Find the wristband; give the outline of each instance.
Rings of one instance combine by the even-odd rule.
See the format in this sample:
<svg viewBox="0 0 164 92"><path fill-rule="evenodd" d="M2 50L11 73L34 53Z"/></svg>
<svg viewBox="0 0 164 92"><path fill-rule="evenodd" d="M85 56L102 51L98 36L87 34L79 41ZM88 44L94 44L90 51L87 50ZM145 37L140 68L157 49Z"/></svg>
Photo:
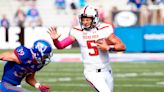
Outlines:
<svg viewBox="0 0 164 92"><path fill-rule="evenodd" d="M115 46L114 45L110 45L108 51L115 51Z"/></svg>
<svg viewBox="0 0 164 92"><path fill-rule="evenodd" d="M40 83L36 83L35 86L35 88L39 88L39 87L41 84Z"/></svg>

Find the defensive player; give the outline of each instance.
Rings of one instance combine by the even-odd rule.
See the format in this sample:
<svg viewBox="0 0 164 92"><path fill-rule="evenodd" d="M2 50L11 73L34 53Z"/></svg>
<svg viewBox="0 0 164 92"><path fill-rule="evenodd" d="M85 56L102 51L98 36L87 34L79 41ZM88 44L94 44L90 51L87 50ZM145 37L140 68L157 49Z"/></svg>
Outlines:
<svg viewBox="0 0 164 92"><path fill-rule="evenodd" d="M53 27L49 28L48 32L50 35L53 41L55 46L59 49L62 49L76 41L79 43L80 49L82 56L84 67L84 75L86 79L91 85L93 87L98 91L96 92L113 92L113 82L112 71L111 67L109 63L109 59L108 52L109 50L118 51L123 51L125 50L125 46L121 40L114 34L114 30L112 25L110 24L100 23L99 20L98 14L98 10L92 6L85 6L81 11L81 12L79 16L80 25L78 26L73 27L70 32L70 35L66 38L61 41L57 40L60 36L57 32L55 27Z"/></svg>
<svg viewBox="0 0 164 92"><path fill-rule="evenodd" d="M0 92L30 92L25 89L20 87L17 87L17 85L20 85L22 80L25 78L25 81L30 85L35 87L41 91L42 92L50 92L50 88L48 86L40 84L36 79L34 74L50 62L50 58L52 54L52 48L48 42L44 40L38 40L36 41L35 41L32 48L30 49L24 46L20 46L15 49L14 52L5 52L0 54L0 60L5 61L7 61L6 65L5 63L2 79L0 83Z"/></svg>

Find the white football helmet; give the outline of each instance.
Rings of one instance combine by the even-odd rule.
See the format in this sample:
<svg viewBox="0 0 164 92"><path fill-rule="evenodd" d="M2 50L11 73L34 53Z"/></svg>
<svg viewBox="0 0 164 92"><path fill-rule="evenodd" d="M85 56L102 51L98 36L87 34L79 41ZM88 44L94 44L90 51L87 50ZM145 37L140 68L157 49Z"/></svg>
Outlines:
<svg viewBox="0 0 164 92"><path fill-rule="evenodd" d="M87 6L85 6L81 11L79 15L79 21L82 28L83 29L88 29L92 28L97 27L97 26L99 22L98 10L94 7L89 5ZM82 18L84 17L89 17L93 18L91 26L88 28L85 27L82 23Z"/></svg>

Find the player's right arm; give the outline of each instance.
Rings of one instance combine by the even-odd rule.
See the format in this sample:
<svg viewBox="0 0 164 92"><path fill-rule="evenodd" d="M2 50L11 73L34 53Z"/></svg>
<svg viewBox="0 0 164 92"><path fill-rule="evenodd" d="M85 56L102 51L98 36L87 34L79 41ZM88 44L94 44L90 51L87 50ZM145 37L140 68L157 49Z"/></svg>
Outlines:
<svg viewBox="0 0 164 92"><path fill-rule="evenodd" d="M26 80L27 83L32 86L36 86L34 85L38 82L37 81L35 78L35 73L34 73L27 75L25 80Z"/></svg>
<svg viewBox="0 0 164 92"><path fill-rule="evenodd" d="M60 36L57 32L55 27L50 27L48 31L48 32L50 36L53 41L53 42L56 47L56 48L61 49L62 49L73 43L75 40L76 39L72 36L69 36L64 39L61 41L58 40L58 39Z"/></svg>
<svg viewBox="0 0 164 92"><path fill-rule="evenodd" d="M126 50L126 46L125 45L121 40L122 39L118 38L114 33L112 34L111 35L106 38L108 39L106 39L108 44L110 44L110 42L113 46L114 51L125 51Z"/></svg>
<svg viewBox="0 0 164 92"><path fill-rule="evenodd" d="M20 62L18 58L17 57L14 52L3 52L5 53L1 53L0 56L0 60L5 61L15 62L19 64L20 64Z"/></svg>
<svg viewBox="0 0 164 92"><path fill-rule="evenodd" d="M35 78L35 71L34 73L27 75L25 80L26 80L27 83L32 86L38 89L42 92L50 92L50 90L49 86L40 84Z"/></svg>

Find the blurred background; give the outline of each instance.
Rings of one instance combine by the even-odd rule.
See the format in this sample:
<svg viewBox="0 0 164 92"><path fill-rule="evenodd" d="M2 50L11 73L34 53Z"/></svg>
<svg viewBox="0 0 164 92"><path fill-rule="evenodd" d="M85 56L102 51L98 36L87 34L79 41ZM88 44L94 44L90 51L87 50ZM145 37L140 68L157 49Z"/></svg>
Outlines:
<svg viewBox="0 0 164 92"><path fill-rule="evenodd" d="M61 39L68 35L71 27L79 23L78 18L78 13L80 9L84 6L88 4L96 6L99 11L100 22L112 23L115 27L115 32L123 41L127 47L127 52L163 52L164 50L164 11L164 0L0 0L0 7L1 5L0 12L0 38L1 42L0 49L12 49L21 44L22 45L31 46L34 40L41 38L46 39L51 41L49 37L46 32L48 27L52 26L56 26L59 33L63 34ZM78 47L77 42L68 48Z"/></svg>
<svg viewBox="0 0 164 92"><path fill-rule="evenodd" d="M164 6L164 0L0 0L0 52L13 50L16 47L20 45L24 45L28 47L31 47L34 41L38 39L45 39L49 41L52 45L54 49L54 55L51 60L55 62L49 65L48 64L47 68L38 74L38 78L45 83L51 84L52 92L94 92L85 81L82 74L83 67L82 66L80 52L78 48L78 44L76 42L64 50L56 50L50 37L47 31L50 26L56 26L58 32L62 34L59 40L61 40L67 36L68 36L71 27L79 24L78 18L78 14L80 9L84 6L89 4L98 7L100 20L99 21L115 25L115 33L125 44L127 49L123 54L122 52L114 53L115 52L110 53L110 60L113 67L114 76L115 80L115 92L164 92L164 73L163 69L164 65ZM22 85L29 89L34 90L31 92L37 92L36 89L32 89L27 85L23 81ZM0 66L4 66L1 63Z"/></svg>

